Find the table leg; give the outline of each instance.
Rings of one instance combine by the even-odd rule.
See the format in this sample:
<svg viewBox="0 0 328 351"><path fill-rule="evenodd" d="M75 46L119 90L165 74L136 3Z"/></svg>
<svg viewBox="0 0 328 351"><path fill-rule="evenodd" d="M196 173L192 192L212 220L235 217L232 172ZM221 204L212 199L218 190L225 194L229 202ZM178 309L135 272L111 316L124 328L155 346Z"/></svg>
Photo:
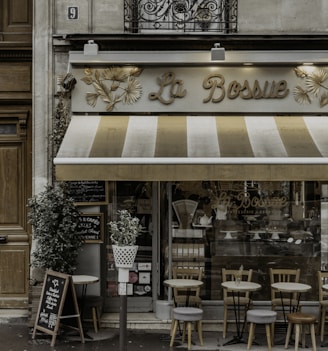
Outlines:
<svg viewBox="0 0 328 351"><path fill-rule="evenodd" d="M296 306L293 306L293 292L290 293L289 302L289 313L296 312L300 311L299 310L300 303L301 293L299 293L297 298L297 302ZM280 296L282 309L284 322L285 328L286 334L288 329L288 324L286 312L287 306L285 306L282 293L280 290ZM283 340L276 341L275 344L278 345L284 345L285 343L285 339L281 339ZM294 344L293 343L293 341L291 337L290 339L290 345Z"/></svg>
<svg viewBox="0 0 328 351"><path fill-rule="evenodd" d="M237 292L237 304L236 301L236 297L234 293L235 292L232 292L233 302L234 311L236 328L236 335L230 340L224 344L223 343L224 346L229 345L241 343L243 343L247 344L247 341L243 339L243 334L245 329L246 321L246 317L247 311L249 308L251 297L249 297L249 301L248 302L245 306L244 317L243 321L241 321L241 311L240 298L240 294L241 293Z"/></svg>

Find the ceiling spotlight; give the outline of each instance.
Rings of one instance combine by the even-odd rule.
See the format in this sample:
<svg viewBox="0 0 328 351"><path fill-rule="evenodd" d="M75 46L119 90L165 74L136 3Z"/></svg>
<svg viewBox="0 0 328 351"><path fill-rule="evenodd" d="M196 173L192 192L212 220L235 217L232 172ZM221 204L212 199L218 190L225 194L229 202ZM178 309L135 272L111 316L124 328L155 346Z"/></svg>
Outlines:
<svg viewBox="0 0 328 351"><path fill-rule="evenodd" d="M220 47L220 43L215 43L213 48L211 50L211 60L214 61L225 60L225 49Z"/></svg>
<svg viewBox="0 0 328 351"><path fill-rule="evenodd" d="M214 46L215 47L211 49L211 60L214 61L221 61L225 59L225 49L223 48L221 48L220 43L215 43Z"/></svg>

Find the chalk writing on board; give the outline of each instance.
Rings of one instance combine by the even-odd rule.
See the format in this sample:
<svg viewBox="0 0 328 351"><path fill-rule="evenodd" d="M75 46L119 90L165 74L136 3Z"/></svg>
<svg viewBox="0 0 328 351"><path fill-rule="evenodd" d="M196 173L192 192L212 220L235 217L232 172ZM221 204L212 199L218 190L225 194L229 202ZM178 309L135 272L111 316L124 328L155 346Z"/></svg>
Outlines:
<svg viewBox="0 0 328 351"><path fill-rule="evenodd" d="M39 317L38 325L45 327L47 329L54 330L56 325L58 316L58 312L62 297L64 287L65 283L65 279L60 277L56 277L48 274L47 278L42 299Z"/></svg>
<svg viewBox="0 0 328 351"><path fill-rule="evenodd" d="M98 241L98 242L103 240L103 214L101 213L89 213L91 214L82 213L79 218L79 222L77 230L77 234L83 236L84 241Z"/></svg>
<svg viewBox="0 0 328 351"><path fill-rule="evenodd" d="M80 203L88 204L92 203L93 204L106 204L107 200L107 183L104 181L72 181L68 183L69 187L68 191L70 196L73 198L75 202Z"/></svg>

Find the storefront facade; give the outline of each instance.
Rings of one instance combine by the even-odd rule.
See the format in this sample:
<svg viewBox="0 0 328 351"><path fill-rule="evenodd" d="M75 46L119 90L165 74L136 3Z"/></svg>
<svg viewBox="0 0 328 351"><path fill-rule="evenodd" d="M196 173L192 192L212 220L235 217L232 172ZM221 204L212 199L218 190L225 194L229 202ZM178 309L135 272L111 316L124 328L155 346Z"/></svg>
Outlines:
<svg viewBox="0 0 328 351"><path fill-rule="evenodd" d="M100 181L106 183L106 197L102 203L80 203L82 211L102 214L104 235L99 243L90 243L101 246L104 252L97 257L103 281L101 293L106 296L105 312L113 312L119 309L117 275L115 270L105 222L113 218L117 209L126 208L139 217L147 230L138 243L140 247L135 266L130 272L129 295L129 311L154 312L159 309L160 301L170 301L172 293L161 284L165 278L170 277L174 266L202 268L205 283L202 292L203 303L209 305L208 318L220 319L218 306L222 299L221 268L252 268L255 273L254 279L263 286L255 298L265 304L270 300L268 267L299 267L302 271L302 281L317 287L316 271L327 268L326 200L327 196L328 145L325 136L328 120L325 114L325 90L317 87L318 76L325 78L327 52L227 52L225 62L211 62L210 52L154 53L150 61L143 52L98 52L94 55L88 55L88 45L85 52L69 52L69 71L77 81L72 93L72 118L59 152L54 160L57 179L91 185ZM315 287L305 298L309 301L317 300ZM312 66L303 66L301 62L313 62Z"/></svg>

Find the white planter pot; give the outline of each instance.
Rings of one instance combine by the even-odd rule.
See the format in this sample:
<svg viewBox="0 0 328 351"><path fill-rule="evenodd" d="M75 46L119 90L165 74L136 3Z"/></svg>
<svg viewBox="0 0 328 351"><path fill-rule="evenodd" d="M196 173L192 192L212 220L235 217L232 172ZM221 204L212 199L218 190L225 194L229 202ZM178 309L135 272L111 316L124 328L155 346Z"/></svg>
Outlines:
<svg viewBox="0 0 328 351"><path fill-rule="evenodd" d="M135 260L138 248L138 246L137 245L133 246L122 246L112 245L113 252L115 264L116 268L132 268Z"/></svg>

